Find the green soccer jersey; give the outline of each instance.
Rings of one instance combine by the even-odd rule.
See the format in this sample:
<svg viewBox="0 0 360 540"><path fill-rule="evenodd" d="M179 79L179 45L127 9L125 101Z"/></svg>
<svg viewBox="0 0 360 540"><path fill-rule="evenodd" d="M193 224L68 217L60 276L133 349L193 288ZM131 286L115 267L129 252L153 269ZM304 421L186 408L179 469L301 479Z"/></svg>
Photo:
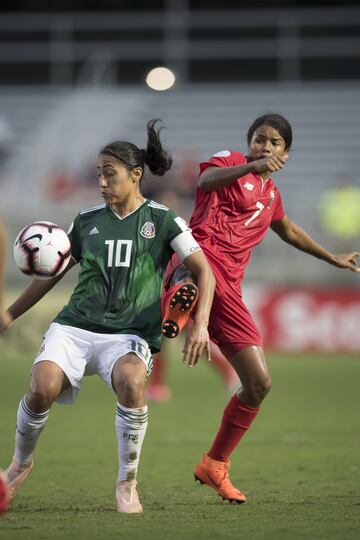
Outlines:
<svg viewBox="0 0 360 540"><path fill-rule="evenodd" d="M162 286L162 280L168 261L174 252L170 243L188 228L185 222L173 211L153 201L146 200L140 207L124 218L117 216L107 204L80 212L77 216L69 233L73 258L80 263L78 282L68 303L56 317L55 322L80 328L94 332L105 333L136 334L145 339L154 353L159 350L161 330L161 317L160 298Z"/></svg>

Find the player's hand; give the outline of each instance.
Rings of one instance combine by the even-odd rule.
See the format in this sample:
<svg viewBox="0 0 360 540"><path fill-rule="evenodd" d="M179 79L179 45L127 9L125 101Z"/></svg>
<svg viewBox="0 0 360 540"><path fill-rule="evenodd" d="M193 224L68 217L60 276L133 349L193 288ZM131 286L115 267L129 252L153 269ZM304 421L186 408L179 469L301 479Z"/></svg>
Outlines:
<svg viewBox="0 0 360 540"><path fill-rule="evenodd" d="M344 268L352 270L354 272L360 272L360 267L358 264L357 260L360 256L360 252L350 252L352 253L335 255L334 257L334 261L332 263L333 265L339 268Z"/></svg>
<svg viewBox="0 0 360 540"><path fill-rule="evenodd" d="M279 171L283 168L287 160L287 156L280 157L273 154L271 155L264 155L258 159L251 162L253 167L253 172L257 174L265 173L266 172L271 173Z"/></svg>
<svg viewBox="0 0 360 540"><path fill-rule="evenodd" d="M200 356L205 350L208 361L211 361L210 354L210 343L209 336L207 328L207 324L203 322L195 322L195 320L187 336L183 350L183 362L188 364L188 367L192 368L197 364Z"/></svg>
<svg viewBox="0 0 360 540"><path fill-rule="evenodd" d="M4 332L11 324L13 320L10 314L7 310L0 310L0 334Z"/></svg>

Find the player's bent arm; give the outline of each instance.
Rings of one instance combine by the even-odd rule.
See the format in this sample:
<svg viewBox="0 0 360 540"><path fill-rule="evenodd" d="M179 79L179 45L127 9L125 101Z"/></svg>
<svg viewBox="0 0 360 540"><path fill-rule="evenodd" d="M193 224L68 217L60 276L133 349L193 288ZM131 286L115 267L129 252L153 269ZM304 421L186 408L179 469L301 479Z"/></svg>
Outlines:
<svg viewBox="0 0 360 540"><path fill-rule="evenodd" d="M324 248L309 236L301 227L290 220L286 214L283 219L272 223L271 226L272 230L284 241L296 248L317 258L325 261L339 268L347 268L359 273L360 269L356 262L356 258L360 256L360 252L354 252L347 254L335 255Z"/></svg>
<svg viewBox="0 0 360 540"><path fill-rule="evenodd" d="M207 192L219 189L231 185L236 180L252 171L253 167L252 163L248 163L237 166L225 167L211 166L204 170L200 176L198 184L199 187L202 191Z"/></svg>
<svg viewBox="0 0 360 540"><path fill-rule="evenodd" d="M259 174L276 172L282 169L287 160L287 155L282 158L275 155L264 155L262 158L245 163L240 165L225 167L210 166L204 170L200 176L198 185L201 190L205 192L216 190L230 185L239 178L251 173Z"/></svg>
<svg viewBox="0 0 360 540"><path fill-rule="evenodd" d="M4 276L5 262L6 240L5 230L2 223L0 221L0 333L11 325L12 320L8 312L4 308Z"/></svg>
<svg viewBox="0 0 360 540"><path fill-rule="evenodd" d="M65 270L59 275L53 278L46 280L39 280L33 279L30 284L25 290L11 305L7 310L12 320L15 320L26 312L32 307L52 289L76 263L75 259L71 259Z"/></svg>

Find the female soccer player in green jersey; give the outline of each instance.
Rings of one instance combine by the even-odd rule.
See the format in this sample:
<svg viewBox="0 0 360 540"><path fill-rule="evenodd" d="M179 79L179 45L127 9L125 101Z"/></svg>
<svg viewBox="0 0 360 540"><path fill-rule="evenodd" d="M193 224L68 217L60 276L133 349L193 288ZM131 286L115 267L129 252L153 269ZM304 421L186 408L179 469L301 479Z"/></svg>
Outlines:
<svg viewBox="0 0 360 540"><path fill-rule="evenodd" d="M163 273L174 251L197 278L199 293L194 324L185 344L184 359L191 368L196 364L201 353L209 350L208 321L215 283L210 267L186 223L170 209L143 197L140 186L146 163L153 174L162 175L170 168L172 160L162 147L155 121L148 122L148 139L146 151L129 142L115 142L104 147L98 156L97 171L100 190L106 204L79 212L69 232L72 249L72 260L68 267L80 263L78 283L68 303L57 316L46 333L33 367L30 388L18 407L14 458L5 474L11 497L33 468L33 454L38 439L48 419L50 408L54 401L69 403L73 402L80 387L83 376L97 373L115 392L117 397L116 422L119 464L116 492L118 512L137 513L143 510L136 489L137 470L142 446L148 422L148 411L144 399L145 382L152 368L152 353L159 351L161 328L160 299ZM65 272L60 276L46 281L33 280L27 289L7 310L13 320L27 311L51 289L63 276Z"/></svg>

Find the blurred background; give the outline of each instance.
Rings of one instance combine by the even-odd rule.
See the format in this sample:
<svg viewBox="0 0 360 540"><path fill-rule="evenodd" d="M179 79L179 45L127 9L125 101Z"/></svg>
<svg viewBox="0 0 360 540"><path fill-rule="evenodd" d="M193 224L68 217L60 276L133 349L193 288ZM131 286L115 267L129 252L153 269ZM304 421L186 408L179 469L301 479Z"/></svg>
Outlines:
<svg viewBox="0 0 360 540"><path fill-rule="evenodd" d="M187 220L191 215L200 162L219 150L232 149L246 152L246 131L256 116L272 111L285 115L293 126L294 142L286 169L273 178L281 190L287 214L332 252L360 250L360 9L355 2L336 2L192 0L75 1L49 2L17 0L0 4L0 208L8 232L7 284L13 291L27 283L12 261L12 244L19 230L33 220L51 220L66 228L80 209L100 204L94 167L99 148L114 139L129 140L142 147L146 140L146 122L155 116L164 120L163 143L174 155L174 166L163 179L146 174L143 194L176 209ZM360 275L342 271L290 248L270 231L265 241L255 250L246 277L245 298L264 334L267 345L278 350L360 351ZM68 288L77 280L74 273L66 281ZM159 66L169 71L149 73ZM67 298L62 294L56 302L65 303Z"/></svg>

